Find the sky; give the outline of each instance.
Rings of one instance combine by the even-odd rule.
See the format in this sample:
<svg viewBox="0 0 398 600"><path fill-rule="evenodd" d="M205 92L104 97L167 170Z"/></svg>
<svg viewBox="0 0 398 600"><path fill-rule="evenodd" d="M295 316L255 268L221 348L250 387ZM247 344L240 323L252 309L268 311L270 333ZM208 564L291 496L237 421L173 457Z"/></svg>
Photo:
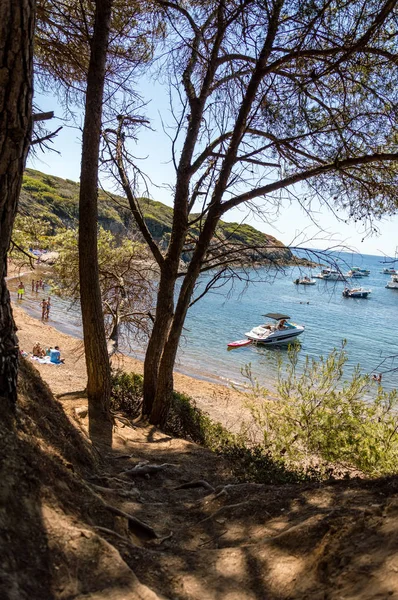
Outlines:
<svg viewBox="0 0 398 600"><path fill-rule="evenodd" d="M389 257L395 257L398 246L398 213L392 218L387 217L375 224L379 231L379 235L366 236L362 226L354 223L346 224L338 221L326 207L313 205L312 221L298 203L285 201L276 219L271 223L267 223L249 213L246 208L238 208L226 213L222 220L233 222L245 222L260 230L277 238L286 245L317 248L321 249L334 248L348 249L361 254L378 254ZM173 123L165 91L157 84L145 81L139 91L148 103L145 112L151 123L151 129L143 129L134 152L143 159L140 165L154 183L150 188L150 197L171 206L173 201L169 186L174 184L175 172L170 160L171 156L171 142L163 130L163 124ZM73 126L58 120L63 118L63 110L53 95L36 94L35 101L42 111L54 110L55 118L46 124L54 129L63 124L63 128L51 145L57 152L39 153L37 157L30 155L27 166L58 177L79 181L81 146L81 133L79 129L82 119L77 112L77 123ZM111 185L104 180L104 187L110 189Z"/></svg>

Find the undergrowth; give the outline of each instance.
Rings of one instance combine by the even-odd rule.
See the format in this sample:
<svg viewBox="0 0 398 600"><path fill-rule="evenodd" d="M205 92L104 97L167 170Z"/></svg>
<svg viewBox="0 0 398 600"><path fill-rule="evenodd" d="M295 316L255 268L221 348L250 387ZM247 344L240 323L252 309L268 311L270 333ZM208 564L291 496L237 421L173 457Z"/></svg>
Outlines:
<svg viewBox="0 0 398 600"><path fill-rule="evenodd" d="M273 484L290 483L319 480L323 478L321 470L306 470L298 468L291 469L286 466L283 461L272 457L270 451L260 444L251 444L244 434L235 434L230 432L221 424L212 420L209 415L199 408L191 397L174 391L172 404L164 431L168 434L194 442L222 456L229 464L234 474L239 480L260 483ZM140 415L142 407L143 376L133 373L127 373L119 370L114 372L112 379L112 410L123 412L128 417L135 418Z"/></svg>

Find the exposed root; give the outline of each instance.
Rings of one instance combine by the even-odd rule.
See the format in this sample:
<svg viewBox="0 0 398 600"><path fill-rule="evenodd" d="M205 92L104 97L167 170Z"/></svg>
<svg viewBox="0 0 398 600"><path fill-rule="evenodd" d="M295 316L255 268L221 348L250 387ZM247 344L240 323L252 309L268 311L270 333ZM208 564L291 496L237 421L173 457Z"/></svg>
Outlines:
<svg viewBox="0 0 398 600"><path fill-rule="evenodd" d="M94 485L96 484L90 484L90 487L95 491L99 493L106 494L116 494L124 498L132 499L140 502L140 494L138 490L132 490L128 491L121 488L110 488Z"/></svg>
<svg viewBox="0 0 398 600"><path fill-rule="evenodd" d="M97 475L92 477L88 479L95 480L103 481L112 483L115 482L121 484L123 484L123 486L130 486L130 487L134 485L133 483L126 479L122 479L117 477L111 476L101 476Z"/></svg>
<svg viewBox="0 0 398 600"><path fill-rule="evenodd" d="M148 544L148 545L155 546L159 546L164 542L174 536L173 532L171 532L167 535L162 537L155 540L150 541Z"/></svg>
<svg viewBox="0 0 398 600"><path fill-rule="evenodd" d="M127 538L119 534L113 530L100 526L94 526L94 529L102 533L103 533L114 536L115 537L122 541L122 542L135 549L137 549L139 546L136 545Z"/></svg>
<svg viewBox="0 0 398 600"><path fill-rule="evenodd" d="M129 524L129 528L136 529L140 531L145 533L149 538L153 539L158 538L158 536L152 527L147 524L136 517L125 512L118 508L113 506L106 503L101 498L104 508L105 508L114 514L121 516L127 519Z"/></svg>
<svg viewBox="0 0 398 600"><path fill-rule="evenodd" d="M171 463L166 463L159 465L154 464L152 465L142 465L141 463L137 465L132 469L126 469L119 474L124 474L133 477L141 477L153 474L169 467L178 467L178 465Z"/></svg>
<svg viewBox="0 0 398 600"><path fill-rule="evenodd" d="M176 489L174 490L184 489L197 488L202 487L208 490L213 493L214 491L215 493L215 488L209 484L206 480L193 480L193 481L182 484L173 489Z"/></svg>
<svg viewBox="0 0 398 600"><path fill-rule="evenodd" d="M212 519L220 514L220 513L230 509L232 509L244 506L250 503L248 502L250 501L245 501L235 504L226 505L220 508L216 511L207 517L198 522L202 523L211 519Z"/></svg>

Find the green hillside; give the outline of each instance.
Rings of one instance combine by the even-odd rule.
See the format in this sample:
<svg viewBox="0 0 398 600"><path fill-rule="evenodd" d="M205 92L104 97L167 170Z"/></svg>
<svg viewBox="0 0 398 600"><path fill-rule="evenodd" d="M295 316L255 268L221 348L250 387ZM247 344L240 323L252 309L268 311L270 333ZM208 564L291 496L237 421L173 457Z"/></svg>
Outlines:
<svg viewBox="0 0 398 600"><path fill-rule="evenodd" d="M45 220L49 223L54 234L62 227L77 227L78 217L78 206L79 184L67 179L63 179L28 168L25 172L19 206L19 214L26 215ZM291 251L275 238L265 234L246 224L228 223L221 221L217 233L220 238L226 239L231 243L243 243L249 246L269 247L267 254L268 258L277 258L285 263L292 259ZM129 231L135 231L135 224L126 199L119 196L108 194L101 191L99 195L99 223L104 229L109 230L117 236L124 236ZM149 229L153 237L159 242L167 239L171 229L173 210L164 204L145 198L140 198L140 205ZM253 259L258 258L254 254Z"/></svg>

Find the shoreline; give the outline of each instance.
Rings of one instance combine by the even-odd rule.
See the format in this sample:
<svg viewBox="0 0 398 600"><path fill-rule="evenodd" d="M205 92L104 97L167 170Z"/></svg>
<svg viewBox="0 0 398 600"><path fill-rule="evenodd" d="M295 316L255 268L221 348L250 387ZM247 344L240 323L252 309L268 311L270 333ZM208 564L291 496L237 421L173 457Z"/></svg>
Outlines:
<svg viewBox="0 0 398 600"><path fill-rule="evenodd" d="M31 353L34 343L39 342L43 347L58 345L61 350L61 355L65 360L65 364L59 366L55 365L41 364L28 358L29 362L37 368L43 378L56 396L71 396L85 389L87 380L86 367L82 340L62 332L52 325L41 321L28 314L24 309L12 302L12 308L16 324L18 328L17 334L21 350ZM175 390L193 398L199 408L209 414L212 419L219 422L232 432L239 432L243 424L253 423L250 412L246 406L246 399L245 395L232 388L225 385L197 378L174 371L174 386ZM127 355L117 354L112 361L114 368L141 374L143 373L143 361Z"/></svg>

